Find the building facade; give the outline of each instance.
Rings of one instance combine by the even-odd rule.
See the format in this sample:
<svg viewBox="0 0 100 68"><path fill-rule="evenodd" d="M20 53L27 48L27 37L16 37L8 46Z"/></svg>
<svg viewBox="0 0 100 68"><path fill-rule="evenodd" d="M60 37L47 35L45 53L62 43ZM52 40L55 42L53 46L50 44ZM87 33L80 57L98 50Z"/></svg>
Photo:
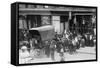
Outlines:
<svg viewBox="0 0 100 68"><path fill-rule="evenodd" d="M96 27L96 9L92 8L86 8L82 7L84 8L79 7L81 8L77 7L71 7L59 6L43 5L30 5L20 4L19 7L19 29L28 29L42 26L49 25L53 25L55 29L55 33L56 31L59 35L60 34L64 33L65 29L67 31L75 32L83 34L83 33L92 32L94 27L95 29Z"/></svg>

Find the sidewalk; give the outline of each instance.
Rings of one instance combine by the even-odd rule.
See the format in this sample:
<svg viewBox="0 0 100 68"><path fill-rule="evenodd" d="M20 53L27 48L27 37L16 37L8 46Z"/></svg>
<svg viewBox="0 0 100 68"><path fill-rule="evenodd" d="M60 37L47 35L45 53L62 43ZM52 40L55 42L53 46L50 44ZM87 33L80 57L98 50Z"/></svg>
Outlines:
<svg viewBox="0 0 100 68"><path fill-rule="evenodd" d="M95 47L86 47L82 48L81 47L78 51L77 49L77 53L72 55L71 55L67 53L65 55L65 61L71 61L84 60L89 60L96 59L96 54Z"/></svg>
<svg viewBox="0 0 100 68"><path fill-rule="evenodd" d="M79 52L88 53L92 54L96 54L96 50L95 47L86 47L82 48L78 49L80 50L76 50Z"/></svg>

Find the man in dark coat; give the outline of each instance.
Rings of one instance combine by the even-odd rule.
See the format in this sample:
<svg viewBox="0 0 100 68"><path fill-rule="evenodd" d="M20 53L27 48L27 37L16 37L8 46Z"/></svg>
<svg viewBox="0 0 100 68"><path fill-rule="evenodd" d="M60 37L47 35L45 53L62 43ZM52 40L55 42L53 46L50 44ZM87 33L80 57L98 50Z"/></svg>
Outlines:
<svg viewBox="0 0 100 68"><path fill-rule="evenodd" d="M50 55L50 45L49 41L45 41L45 46L46 44L45 49L45 53L49 59Z"/></svg>
<svg viewBox="0 0 100 68"><path fill-rule="evenodd" d="M52 40L50 46L50 51L51 59L54 60L55 60L55 53L56 45L56 41L54 40Z"/></svg>

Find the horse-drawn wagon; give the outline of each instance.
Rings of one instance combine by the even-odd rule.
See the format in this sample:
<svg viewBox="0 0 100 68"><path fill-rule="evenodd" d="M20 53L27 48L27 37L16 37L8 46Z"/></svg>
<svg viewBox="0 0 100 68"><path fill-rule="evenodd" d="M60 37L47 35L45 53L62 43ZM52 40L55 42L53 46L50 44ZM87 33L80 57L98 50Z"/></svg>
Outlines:
<svg viewBox="0 0 100 68"><path fill-rule="evenodd" d="M35 28L33 28L29 29L29 32L32 38L29 40L31 41L30 44L31 49L30 47L31 51L32 49L36 50L37 49L41 52L43 52L41 54L47 51L44 50L47 50L48 46L47 45L51 43L49 42L53 39L54 39L55 36L54 27L50 25L46 25L48 26L43 26ZM48 42L47 43L47 41L48 41ZM48 51L49 51L49 50L48 49Z"/></svg>

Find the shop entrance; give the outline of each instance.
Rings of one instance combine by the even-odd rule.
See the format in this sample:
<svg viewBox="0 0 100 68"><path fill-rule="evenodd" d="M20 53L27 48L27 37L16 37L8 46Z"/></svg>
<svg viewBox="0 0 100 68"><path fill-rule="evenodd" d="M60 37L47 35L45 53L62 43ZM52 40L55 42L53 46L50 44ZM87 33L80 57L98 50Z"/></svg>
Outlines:
<svg viewBox="0 0 100 68"><path fill-rule="evenodd" d="M28 25L29 28L40 27L41 25L41 16L39 15L27 15L27 19Z"/></svg>
<svg viewBox="0 0 100 68"><path fill-rule="evenodd" d="M68 18L70 17L66 16L60 16L60 30L62 34L65 30L68 31L69 27L69 23Z"/></svg>
<svg viewBox="0 0 100 68"><path fill-rule="evenodd" d="M68 16L52 16L52 24L55 28L55 33L56 31L59 35L60 34L64 33L65 29L67 31L69 28L69 23L68 25L69 20L68 22Z"/></svg>
<svg viewBox="0 0 100 68"><path fill-rule="evenodd" d="M92 16L93 15L76 15L71 17L73 18L70 20L69 26L70 30L72 33L75 32L81 34L87 33L87 32L91 33L92 31L92 18L91 20Z"/></svg>
<svg viewBox="0 0 100 68"><path fill-rule="evenodd" d="M54 26L55 30L56 33L57 31L57 34L60 34L60 16L52 16L52 25Z"/></svg>

